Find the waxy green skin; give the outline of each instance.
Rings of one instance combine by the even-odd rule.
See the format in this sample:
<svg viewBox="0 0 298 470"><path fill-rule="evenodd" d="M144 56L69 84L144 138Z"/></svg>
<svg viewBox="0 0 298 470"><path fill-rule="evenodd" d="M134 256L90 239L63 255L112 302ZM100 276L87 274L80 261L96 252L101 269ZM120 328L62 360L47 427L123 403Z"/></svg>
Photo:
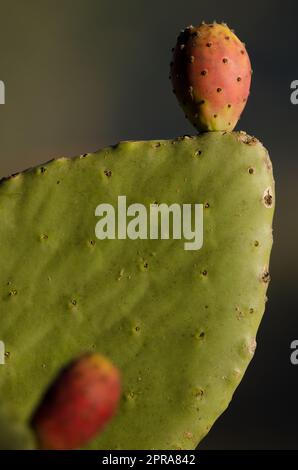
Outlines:
<svg viewBox="0 0 298 470"><path fill-rule="evenodd" d="M0 333L10 355L6 365L0 367L0 393L22 421L28 420L45 390L62 366L82 352L97 351L109 357L120 370L123 380L123 395L118 413L102 435L92 441L89 449L193 449L207 433L220 414L226 409L254 353L256 333L264 311L267 286L269 257L272 243L272 221L274 205L274 183L268 153L260 143L243 133L212 132L196 137L170 141L126 142L83 157L59 159L6 180L0 184ZM200 251L183 250L184 240L95 240L95 208L103 201L117 206L118 195L126 195L128 204L136 202L146 205L155 202L204 204L204 245Z"/></svg>
<svg viewBox="0 0 298 470"><path fill-rule="evenodd" d="M6 406L2 403L0 410L0 450L32 450L36 448L36 443L34 438L33 433L26 424L20 423L12 413L7 411Z"/></svg>

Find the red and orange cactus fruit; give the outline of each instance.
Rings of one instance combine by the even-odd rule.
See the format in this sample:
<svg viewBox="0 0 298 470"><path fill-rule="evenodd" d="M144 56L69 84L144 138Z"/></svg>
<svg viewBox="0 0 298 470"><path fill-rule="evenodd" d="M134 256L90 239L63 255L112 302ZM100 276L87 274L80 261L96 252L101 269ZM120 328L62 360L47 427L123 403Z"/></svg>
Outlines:
<svg viewBox="0 0 298 470"><path fill-rule="evenodd" d="M173 59L171 63L171 78L174 92L187 117L199 131L232 131L235 127L245 106L248 98L251 80L251 64L245 46L226 24L207 24L203 23L197 27L189 26L179 35L176 46L173 50Z"/></svg>
<svg viewBox="0 0 298 470"><path fill-rule="evenodd" d="M37 436L39 447L43 449L54 450L70 450L82 447L97 434L101 432L116 412L121 393L120 375L118 370L109 360L96 353L82 356L73 362L61 372L55 381L48 390L33 417L32 424Z"/></svg>

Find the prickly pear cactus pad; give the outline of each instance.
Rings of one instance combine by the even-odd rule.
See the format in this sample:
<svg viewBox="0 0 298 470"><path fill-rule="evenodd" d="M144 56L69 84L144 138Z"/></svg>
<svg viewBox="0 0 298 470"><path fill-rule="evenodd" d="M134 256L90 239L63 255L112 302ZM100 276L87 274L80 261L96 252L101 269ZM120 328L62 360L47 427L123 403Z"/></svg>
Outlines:
<svg viewBox="0 0 298 470"><path fill-rule="evenodd" d="M43 393L63 365L82 352L98 351L111 359L121 372L123 383L123 394L118 413L103 433L90 444L91 449L194 449L228 405L255 351L257 330L263 314L269 277L268 266L272 240L271 228L274 204L274 186L269 156L262 144L243 133L214 132L195 137L187 137L169 141L127 142L90 154L72 159L62 158L2 181L0 188L0 333L9 354L6 365L0 368L0 393L23 422L29 420ZM203 203L204 241L202 249L189 251L183 249L184 240L97 239L95 235L96 218L95 209L101 203L110 203L116 208L118 195L127 195L127 204L140 203L148 207L152 203Z"/></svg>
<svg viewBox="0 0 298 470"><path fill-rule="evenodd" d="M3 404L0 410L0 450L33 450L36 446L35 440L32 433L27 425L23 423L19 423L11 413L6 410Z"/></svg>

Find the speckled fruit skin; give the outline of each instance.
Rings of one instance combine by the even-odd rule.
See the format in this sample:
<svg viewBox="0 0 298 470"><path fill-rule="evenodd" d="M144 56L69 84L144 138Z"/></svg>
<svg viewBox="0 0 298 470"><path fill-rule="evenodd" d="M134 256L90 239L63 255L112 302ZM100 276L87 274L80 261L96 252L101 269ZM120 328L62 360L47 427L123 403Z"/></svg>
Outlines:
<svg viewBox="0 0 298 470"><path fill-rule="evenodd" d="M0 333L10 357L0 369L0 393L22 423L30 419L49 383L54 381L61 368L84 351L98 351L117 365L121 373L123 391L118 411L104 431L85 446L92 449L194 449L228 405L254 354L257 329L263 315L269 278L268 266L272 240L272 220L274 209L274 184L271 165L267 151L259 141L241 132L208 132L197 136L165 141L127 142L73 159L61 158L2 181L0 185ZM94 215L97 205L104 202L117 206L118 195L126 195L128 204L139 202L148 209L150 203L204 204L204 244L199 251L184 251L184 240L96 239L95 228L98 218Z"/></svg>
<svg viewBox="0 0 298 470"><path fill-rule="evenodd" d="M190 26L180 33L176 46L173 50L173 59L171 63L171 78L174 92L187 117L196 128L201 131L232 131L235 127L245 106L249 93L251 78L251 64L245 46L225 24L203 24L197 27Z"/></svg>
<svg viewBox="0 0 298 470"><path fill-rule="evenodd" d="M40 449L59 450L69 450L81 447L102 430L115 413L120 397L120 376L117 368L112 365L107 359L97 354L88 354L76 360L61 372L42 400L32 419L32 426L36 433Z"/></svg>

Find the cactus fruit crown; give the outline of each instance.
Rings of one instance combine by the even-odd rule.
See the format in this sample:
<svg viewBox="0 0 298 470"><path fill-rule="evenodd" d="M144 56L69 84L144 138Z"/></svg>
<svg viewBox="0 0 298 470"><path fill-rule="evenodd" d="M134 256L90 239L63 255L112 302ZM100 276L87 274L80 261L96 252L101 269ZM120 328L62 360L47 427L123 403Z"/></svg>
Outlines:
<svg viewBox="0 0 298 470"><path fill-rule="evenodd" d="M173 90L188 119L200 131L232 131L235 127L245 106L248 98L252 73L250 61L245 45L225 23L219 24L215 22L211 24L202 23L199 27L189 26L182 31L178 37L176 46L173 50L173 58L170 65L171 69L170 77L173 85Z"/></svg>

